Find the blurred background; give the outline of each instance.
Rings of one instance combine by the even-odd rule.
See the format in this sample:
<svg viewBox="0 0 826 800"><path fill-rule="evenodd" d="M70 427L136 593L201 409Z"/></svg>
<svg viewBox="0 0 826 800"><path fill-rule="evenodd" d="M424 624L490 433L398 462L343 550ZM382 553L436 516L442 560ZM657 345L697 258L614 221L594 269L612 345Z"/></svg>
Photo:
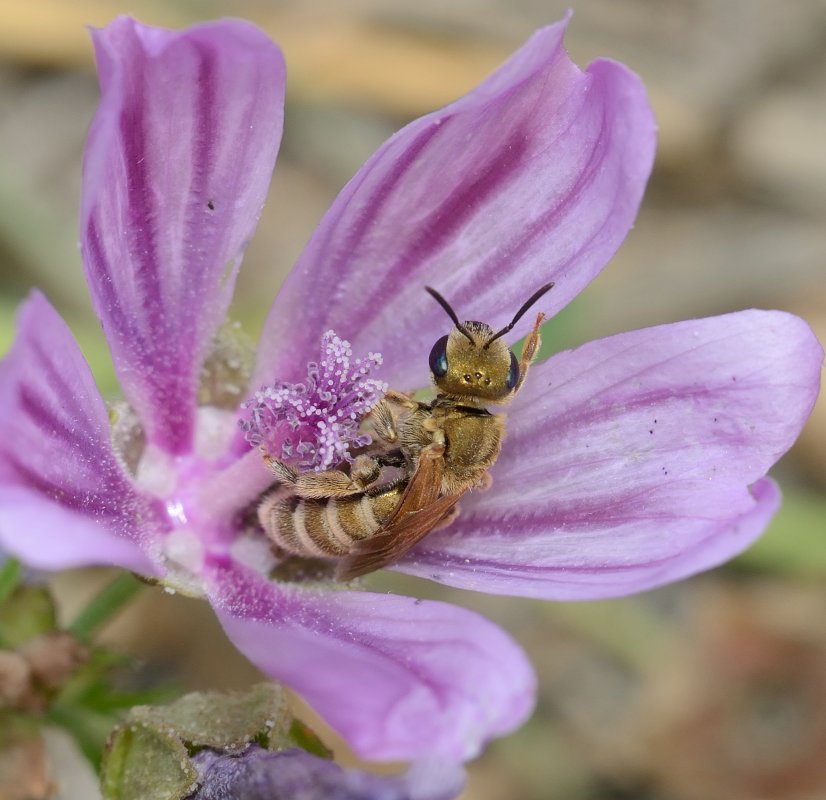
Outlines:
<svg viewBox="0 0 826 800"><path fill-rule="evenodd" d="M657 162L638 223L614 261L593 284L546 328L545 345L552 351L641 326L753 307L785 309L802 315L826 342L826 5L825 0L542 0L320 0L264 1L34 0L0 7L0 353L13 339L15 306L32 286L40 286L72 325L106 396L116 397L117 386L82 277L76 231L82 144L98 95L86 25L102 25L127 10L148 23L174 27L224 15L245 16L266 30L284 48L289 74L285 136L267 208L242 270L233 315L255 337L278 286L332 198L367 156L398 126L467 92L540 26L559 19L569 4L576 10L566 41L571 57L582 66L599 55L620 59L644 78L661 129ZM799 443L774 472L784 488L785 505L762 542L731 565L670 588L611 602L563 605L462 593L391 575L372 578L374 586L445 599L474 608L501 623L525 647L541 675L537 714L519 733L493 744L471 768L465 800L799 800L826 798L826 403L822 400ZM206 605L149 589L104 633L107 641L137 656L145 681L174 681L186 689L243 687L259 676L225 641ZM80 607L108 575L84 573L54 579L67 616Z"/></svg>

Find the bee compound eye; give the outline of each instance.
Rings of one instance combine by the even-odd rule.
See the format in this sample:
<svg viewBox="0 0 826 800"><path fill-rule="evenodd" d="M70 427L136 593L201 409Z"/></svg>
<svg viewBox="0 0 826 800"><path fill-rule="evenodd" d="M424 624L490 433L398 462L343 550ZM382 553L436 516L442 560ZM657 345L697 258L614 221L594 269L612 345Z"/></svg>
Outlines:
<svg viewBox="0 0 826 800"><path fill-rule="evenodd" d="M448 336L446 335L436 341L431 350L429 358L429 365L432 372L436 377L443 377L447 372L448 367L447 358L447 348Z"/></svg>
<svg viewBox="0 0 826 800"><path fill-rule="evenodd" d="M515 355L511 351L510 356L510 365L507 377L506 383L507 389L512 389L515 387L519 377L519 364Z"/></svg>

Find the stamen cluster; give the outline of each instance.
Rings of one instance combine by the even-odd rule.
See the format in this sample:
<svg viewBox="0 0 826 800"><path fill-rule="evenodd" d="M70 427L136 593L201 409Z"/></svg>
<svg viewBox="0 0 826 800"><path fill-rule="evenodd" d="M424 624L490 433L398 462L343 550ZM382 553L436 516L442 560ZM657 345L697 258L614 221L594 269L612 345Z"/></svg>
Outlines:
<svg viewBox="0 0 826 800"><path fill-rule="evenodd" d="M383 363L380 353L368 353L366 358L354 358L350 344L329 330L322 337L320 361L308 363L306 383L277 382L258 391L242 406L250 415L239 423L248 442L265 450L269 455L287 461L300 468L318 471L329 469L344 461L352 461L351 449L371 444L372 438L360 430L361 420L373 409L387 389L386 382L368 377L371 370Z"/></svg>

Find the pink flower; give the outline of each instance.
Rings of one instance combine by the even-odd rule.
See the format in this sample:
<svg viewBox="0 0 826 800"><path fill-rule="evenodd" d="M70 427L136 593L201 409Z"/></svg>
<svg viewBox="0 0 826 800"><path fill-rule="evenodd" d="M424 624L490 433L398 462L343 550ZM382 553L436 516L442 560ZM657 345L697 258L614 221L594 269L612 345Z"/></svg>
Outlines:
<svg viewBox="0 0 826 800"><path fill-rule="evenodd" d="M87 280L135 423L114 427L69 329L37 292L23 306L16 345L0 367L0 545L37 568L57 569L84 564L117 564L209 598L232 641L264 671L298 691L367 759L468 758L490 737L507 732L524 720L534 701L534 677L521 651L502 631L473 613L441 603L314 584L270 581L271 554L247 520L272 477L238 426L254 407L261 412L269 450L286 443L316 467L345 451L358 432L330 417L323 440L289 439L308 419L272 396L198 405L203 364L227 310L240 257L261 212L281 133L285 69L278 49L250 24L227 20L174 34L121 19L94 35L103 96L85 154L81 234ZM541 30L496 73L461 100L402 129L372 157L336 199L274 303L263 334L250 388L305 385L303 398L330 413L350 406L346 391L324 399L305 382L325 331L333 330L361 356L383 353L382 380L402 391L428 384L427 353L450 323L422 287L436 284L465 318L485 320L498 330L537 285L556 281L540 307L550 315L566 305L610 259L633 222L654 157L654 122L639 80L620 65L600 60L581 73L562 49L565 21ZM509 432L488 492L465 496L458 521L428 537L398 566L401 570L476 590L561 599L582 599L632 593L716 565L743 549L762 531L778 504L777 488L764 474L795 440L817 394L822 351L804 322L781 312L751 311L630 333L593 343L538 364L509 412Z"/></svg>
<svg viewBox="0 0 826 800"><path fill-rule="evenodd" d="M403 775L381 776L342 767L332 761L295 749L277 752L267 751L253 745L242 752L234 754L221 754L204 748L192 758L199 774L199 787L190 800L278 800L282 798L300 798L304 800L451 800L460 794L465 783L463 770L454 764L419 762Z"/></svg>

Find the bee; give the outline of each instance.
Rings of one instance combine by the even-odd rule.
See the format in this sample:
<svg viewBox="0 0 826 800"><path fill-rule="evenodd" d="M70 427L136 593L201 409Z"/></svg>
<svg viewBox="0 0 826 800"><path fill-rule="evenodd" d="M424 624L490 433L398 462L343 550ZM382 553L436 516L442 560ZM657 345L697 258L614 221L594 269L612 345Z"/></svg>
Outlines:
<svg viewBox="0 0 826 800"><path fill-rule="evenodd" d="M380 450L357 455L349 469L300 473L283 462L265 455L266 463L279 480L279 486L262 500L257 514L260 525L276 547L285 553L301 557L337 559L336 578L347 581L392 564L433 530L447 525L458 515L458 500L471 489L486 489L492 482L488 471L499 455L505 433L505 415L488 412L486 404L506 405L519 391L540 347L540 327L545 314L539 313L518 359L502 339L528 310L555 284L542 285L521 307L508 325L495 333L489 325L476 321L460 321L452 306L433 288L425 287L455 324L452 331L437 340L430 351L429 366L437 394L428 404L397 391L389 390L369 415ZM397 478L381 482L387 467L395 469Z"/></svg>

